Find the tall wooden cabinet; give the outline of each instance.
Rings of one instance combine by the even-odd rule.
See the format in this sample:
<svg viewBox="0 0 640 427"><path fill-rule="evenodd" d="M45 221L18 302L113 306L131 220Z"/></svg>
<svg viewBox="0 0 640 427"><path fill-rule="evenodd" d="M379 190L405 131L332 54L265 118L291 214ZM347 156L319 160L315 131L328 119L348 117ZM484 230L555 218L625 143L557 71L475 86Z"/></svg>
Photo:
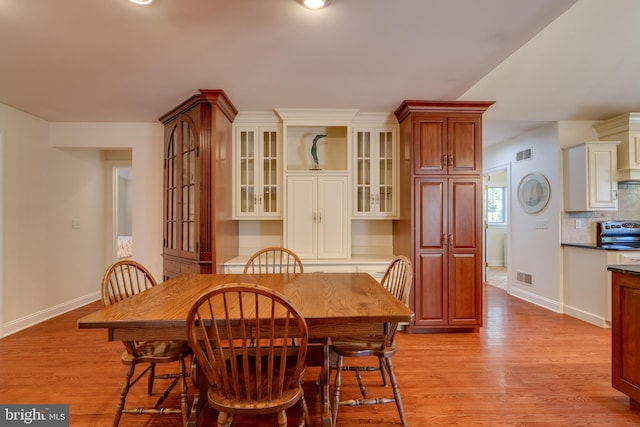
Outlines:
<svg viewBox="0 0 640 427"><path fill-rule="evenodd" d="M164 154L163 276L168 278L181 274L223 272L223 263L238 255L238 223L232 219L232 197L231 184L233 175L232 142L232 122L238 112L222 90L200 90L200 94L193 96L159 119L165 125Z"/></svg>
<svg viewBox="0 0 640 427"><path fill-rule="evenodd" d="M415 313L415 320L407 329L411 332L425 332L434 330L460 328L474 330L483 325L482 233L482 114L493 102L404 101L395 112L400 125L399 192L401 196L398 221L394 221L394 253L407 256L412 260L414 268L414 285L412 295L412 307Z"/></svg>

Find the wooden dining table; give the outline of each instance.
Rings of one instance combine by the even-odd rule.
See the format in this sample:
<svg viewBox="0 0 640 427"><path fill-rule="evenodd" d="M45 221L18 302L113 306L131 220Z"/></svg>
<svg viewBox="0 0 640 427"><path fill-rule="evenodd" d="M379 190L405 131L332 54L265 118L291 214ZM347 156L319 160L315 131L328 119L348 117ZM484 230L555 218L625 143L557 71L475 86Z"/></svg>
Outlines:
<svg viewBox="0 0 640 427"><path fill-rule="evenodd" d="M330 339L339 337L383 333L386 325L411 321L414 313L379 284L373 277L366 273L299 273L295 274L215 274L183 275L167 280L146 291L87 315L78 320L77 326L82 329L103 328L108 330L108 339L112 341L141 340L186 340L186 318L191 306L201 294L219 285L229 283L254 283L269 287L285 296L302 314L308 325L309 337L325 343L320 347L322 354L317 360L321 368L319 378L322 427L332 427L329 388ZM201 425L203 421L200 416L206 407L206 398L199 399L199 395L206 396L205 389L196 387L194 405L187 426L192 427ZM313 358L308 358L309 363L313 365Z"/></svg>

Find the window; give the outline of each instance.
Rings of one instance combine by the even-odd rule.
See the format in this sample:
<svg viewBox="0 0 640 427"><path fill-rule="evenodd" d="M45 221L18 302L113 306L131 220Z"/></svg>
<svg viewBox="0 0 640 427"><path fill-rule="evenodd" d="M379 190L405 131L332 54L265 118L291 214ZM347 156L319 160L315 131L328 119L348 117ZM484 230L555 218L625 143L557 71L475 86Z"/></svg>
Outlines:
<svg viewBox="0 0 640 427"><path fill-rule="evenodd" d="M490 224L506 224L506 208L505 210L506 202L506 187L488 187L486 191L487 221Z"/></svg>

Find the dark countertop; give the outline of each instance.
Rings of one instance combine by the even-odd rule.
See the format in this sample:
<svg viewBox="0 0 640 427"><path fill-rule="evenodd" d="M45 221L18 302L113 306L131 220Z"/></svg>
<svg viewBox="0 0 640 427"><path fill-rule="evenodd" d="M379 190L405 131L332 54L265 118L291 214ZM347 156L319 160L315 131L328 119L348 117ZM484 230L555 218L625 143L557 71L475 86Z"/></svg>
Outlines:
<svg viewBox="0 0 640 427"><path fill-rule="evenodd" d="M640 276L640 265L608 265L607 268L608 271L629 275Z"/></svg>

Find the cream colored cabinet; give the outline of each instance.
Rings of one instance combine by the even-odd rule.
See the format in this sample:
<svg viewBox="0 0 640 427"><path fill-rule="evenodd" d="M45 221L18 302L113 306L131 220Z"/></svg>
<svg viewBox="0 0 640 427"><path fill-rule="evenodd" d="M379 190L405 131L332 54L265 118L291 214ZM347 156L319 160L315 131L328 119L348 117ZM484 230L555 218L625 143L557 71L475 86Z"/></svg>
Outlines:
<svg viewBox="0 0 640 427"><path fill-rule="evenodd" d="M583 211L614 211L618 209L617 172L617 141L590 141L569 147L563 148L564 192L564 210L568 212Z"/></svg>
<svg viewBox="0 0 640 427"><path fill-rule="evenodd" d="M279 135L277 127L235 127L235 136L234 153L236 166L235 175L235 190L234 219L281 219L281 160Z"/></svg>
<svg viewBox="0 0 640 427"><path fill-rule="evenodd" d="M393 218L397 216L397 192L396 188L397 178L397 133L395 128L381 128L377 129L357 128L353 130L353 186L352 190L353 204L353 211L352 216L358 218Z"/></svg>
<svg viewBox="0 0 640 427"><path fill-rule="evenodd" d="M348 175L329 175L301 174L287 176L287 198L285 220L285 237L286 247L292 250L303 259L337 259L349 257L350 239L350 222L348 218Z"/></svg>

